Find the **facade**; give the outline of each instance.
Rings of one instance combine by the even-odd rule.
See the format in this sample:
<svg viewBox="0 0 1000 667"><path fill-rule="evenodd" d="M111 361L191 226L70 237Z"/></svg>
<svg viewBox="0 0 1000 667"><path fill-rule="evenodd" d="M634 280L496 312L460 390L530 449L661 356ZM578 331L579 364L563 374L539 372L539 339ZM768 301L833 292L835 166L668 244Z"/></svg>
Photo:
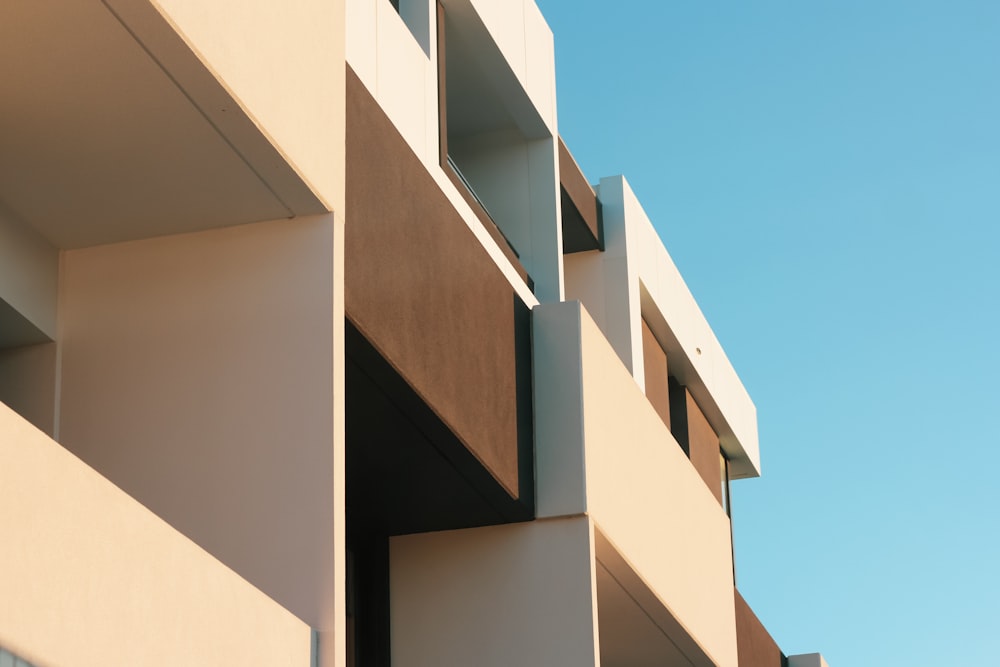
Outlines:
<svg viewBox="0 0 1000 667"><path fill-rule="evenodd" d="M735 589L728 484L760 473L755 407L624 177L590 183L558 135L553 36L533 0L298 0L294 3L182 0L12 1L0 7L0 59L18 66L0 69L0 531L0 665L173 665L414 666L435 665L792 667L825 664L819 654L786 657Z"/></svg>

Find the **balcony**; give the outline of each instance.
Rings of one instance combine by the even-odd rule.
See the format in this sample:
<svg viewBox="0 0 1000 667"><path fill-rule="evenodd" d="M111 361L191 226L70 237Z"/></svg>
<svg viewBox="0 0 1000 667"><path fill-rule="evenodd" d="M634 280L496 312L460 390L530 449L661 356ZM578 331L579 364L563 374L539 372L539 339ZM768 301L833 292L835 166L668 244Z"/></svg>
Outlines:
<svg viewBox="0 0 1000 667"><path fill-rule="evenodd" d="M594 523L597 570L597 600L602 664L629 664L632 626L620 621L630 612L658 642L642 642L654 652L641 658L659 663L733 667L737 664L730 527L728 517L586 310L577 302L540 305L533 310L536 413L537 506L539 518L587 514Z"/></svg>
<svg viewBox="0 0 1000 667"><path fill-rule="evenodd" d="M11 654L36 665L88 665L267 664L306 667L312 664L313 634L310 628L0 402L0 486L4 491L0 512L2 548L0 558L0 663Z"/></svg>
<svg viewBox="0 0 1000 667"><path fill-rule="evenodd" d="M260 86L259 79L308 90L317 73L284 53L302 51L303 30L323 16L303 17L294 12L268 22L246 10L213 17L211 11L193 15L178 3L163 3L176 11L172 16L155 3L35 3L17 0L0 6L0 24L11 26L0 43L0 59L18 66L0 69L4 103L0 116L0 202L8 215L35 229L56 248L74 248L324 212L335 199L337 189L328 173L335 170L335 141L298 134L327 125L336 100L313 92L296 105L275 106L274 99L284 97ZM259 77L264 64L274 75ZM329 31L321 32L325 49ZM299 48L286 47L292 38ZM213 54L210 65L201 59Z"/></svg>

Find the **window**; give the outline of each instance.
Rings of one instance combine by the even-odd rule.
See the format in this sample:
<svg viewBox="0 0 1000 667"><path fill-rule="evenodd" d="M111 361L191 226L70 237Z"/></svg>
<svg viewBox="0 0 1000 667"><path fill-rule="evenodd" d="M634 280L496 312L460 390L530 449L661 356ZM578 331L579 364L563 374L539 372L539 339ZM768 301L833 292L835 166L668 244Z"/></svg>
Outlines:
<svg viewBox="0 0 1000 667"><path fill-rule="evenodd" d="M720 449L719 455L720 467L721 491L721 499L722 505L727 515L731 517L730 484L728 459L723 451Z"/></svg>

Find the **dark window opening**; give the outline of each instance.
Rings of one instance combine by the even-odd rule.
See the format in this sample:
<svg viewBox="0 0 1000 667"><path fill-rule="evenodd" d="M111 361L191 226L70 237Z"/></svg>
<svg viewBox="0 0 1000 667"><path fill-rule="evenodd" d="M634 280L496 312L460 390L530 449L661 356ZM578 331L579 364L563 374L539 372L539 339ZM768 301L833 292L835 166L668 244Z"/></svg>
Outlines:
<svg viewBox="0 0 1000 667"><path fill-rule="evenodd" d="M346 621L347 667L389 667L391 663L390 656L390 641L388 536L376 533L356 533L348 536L346 567Z"/></svg>
<svg viewBox="0 0 1000 667"><path fill-rule="evenodd" d="M537 137L528 138L510 110L512 101L499 92L496 74L487 65L489 49L495 47L478 43L474 37L463 33L447 15L442 5L437 3L437 26L439 133L439 164L492 238L529 287L534 287L517 245L527 243L528 226L531 218L531 205L528 161Z"/></svg>
<svg viewBox="0 0 1000 667"><path fill-rule="evenodd" d="M727 516L731 517L730 475L729 470L729 461L724 451L720 450L719 454L720 464L721 490L722 501L722 505L726 512Z"/></svg>

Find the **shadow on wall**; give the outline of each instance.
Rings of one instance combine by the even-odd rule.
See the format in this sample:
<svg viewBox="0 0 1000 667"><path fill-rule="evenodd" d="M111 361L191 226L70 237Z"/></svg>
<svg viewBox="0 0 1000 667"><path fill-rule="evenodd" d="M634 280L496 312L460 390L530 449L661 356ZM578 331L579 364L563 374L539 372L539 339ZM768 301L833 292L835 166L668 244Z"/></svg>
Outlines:
<svg viewBox="0 0 1000 667"><path fill-rule="evenodd" d="M0 647L0 667L35 667L33 664L26 661Z"/></svg>

